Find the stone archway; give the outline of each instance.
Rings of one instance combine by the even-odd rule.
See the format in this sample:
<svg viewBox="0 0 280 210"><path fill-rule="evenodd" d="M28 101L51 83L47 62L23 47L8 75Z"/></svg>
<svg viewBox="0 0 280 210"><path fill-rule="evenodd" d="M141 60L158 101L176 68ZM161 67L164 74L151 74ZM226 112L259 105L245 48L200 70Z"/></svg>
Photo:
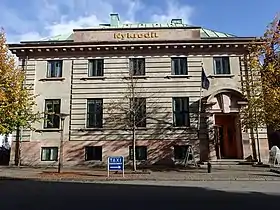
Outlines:
<svg viewBox="0 0 280 210"><path fill-rule="evenodd" d="M244 155L243 150L242 134L240 120L240 110L241 106L245 105L246 101L244 96L239 90L235 89L227 88L223 88L215 91L206 98L206 110L210 115L209 119L210 125L211 134L209 136L210 139L209 144L209 153L211 159L243 159Z"/></svg>

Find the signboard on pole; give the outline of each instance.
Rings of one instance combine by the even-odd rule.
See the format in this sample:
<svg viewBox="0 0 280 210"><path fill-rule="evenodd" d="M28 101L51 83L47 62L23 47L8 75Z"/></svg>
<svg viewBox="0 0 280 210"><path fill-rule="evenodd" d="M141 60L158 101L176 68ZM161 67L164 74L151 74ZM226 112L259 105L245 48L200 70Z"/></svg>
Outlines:
<svg viewBox="0 0 280 210"><path fill-rule="evenodd" d="M108 157L107 164L107 168L108 176L109 178L110 172L111 171L122 171L123 175L124 178L124 157L122 156L110 156L112 157Z"/></svg>

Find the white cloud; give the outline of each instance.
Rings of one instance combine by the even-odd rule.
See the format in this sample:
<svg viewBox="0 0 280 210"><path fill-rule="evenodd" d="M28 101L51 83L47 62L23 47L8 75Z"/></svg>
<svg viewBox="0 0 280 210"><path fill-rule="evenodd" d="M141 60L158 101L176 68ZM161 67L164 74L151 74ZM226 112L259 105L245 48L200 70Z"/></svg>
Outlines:
<svg viewBox="0 0 280 210"><path fill-rule="evenodd" d="M119 13L122 22L126 23L139 22L169 22L173 18L183 18L184 22L190 24L190 19L193 12L192 6L179 4L179 2L175 0L166 0L164 4L159 2L156 8L152 6L144 3L143 0L104 0L100 1L86 0L29 0L29 7L26 8L13 8L5 7L5 0L4 1L4 5L0 11L0 25L3 24L7 33L9 42L39 40L45 37L53 36L61 34L69 33L76 28L84 28L96 26L101 23L109 23L109 13ZM22 13L18 13L17 10L21 11L22 9ZM17 0L8 0L11 1L17 2Z"/></svg>
<svg viewBox="0 0 280 210"><path fill-rule="evenodd" d="M193 13L194 9L194 8L188 5L180 5L177 1L173 0L170 0L166 2L167 4L166 10L161 10L163 11L159 14L156 14L152 15L152 21L162 23L166 23L171 21L171 19L177 19L175 18L182 19L185 24L191 24L191 17Z"/></svg>

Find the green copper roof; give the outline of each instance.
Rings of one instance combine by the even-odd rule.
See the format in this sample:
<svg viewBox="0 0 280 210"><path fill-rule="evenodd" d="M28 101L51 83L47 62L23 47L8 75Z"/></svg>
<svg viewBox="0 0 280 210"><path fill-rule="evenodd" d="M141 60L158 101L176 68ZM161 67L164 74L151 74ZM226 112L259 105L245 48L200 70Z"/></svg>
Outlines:
<svg viewBox="0 0 280 210"><path fill-rule="evenodd" d="M187 28L192 27L194 27L183 23L182 19L172 19L170 23L164 23L166 24L158 23L133 23L131 24L121 23L118 14L111 14L111 19L110 23L106 24L100 24L99 26L93 27L91 28L94 29L114 29L140 28L138 29L145 28L174 28L183 27ZM200 29L201 38L220 38L235 37L234 35L226 33L216 31L204 28ZM39 41L69 41L73 40L73 32L70 32L70 33L58 35L57 36L45 38Z"/></svg>

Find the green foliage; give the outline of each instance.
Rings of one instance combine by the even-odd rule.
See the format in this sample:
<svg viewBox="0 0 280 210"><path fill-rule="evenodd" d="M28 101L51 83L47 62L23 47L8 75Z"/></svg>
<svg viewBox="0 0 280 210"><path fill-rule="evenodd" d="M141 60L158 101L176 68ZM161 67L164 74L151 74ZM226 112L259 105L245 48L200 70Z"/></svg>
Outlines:
<svg viewBox="0 0 280 210"><path fill-rule="evenodd" d="M279 57L280 35L280 31L279 18L275 18L275 20L270 24L262 37L250 45L248 53L244 61L248 71L242 84L246 91L246 95L248 102L248 106L242 110L244 118L243 123L243 127L246 129L264 126L269 126L276 130L280 129L280 61Z"/></svg>
<svg viewBox="0 0 280 210"><path fill-rule="evenodd" d="M16 67L15 59L9 52L6 42L5 33L2 31L0 31L0 134L6 134L11 133L16 130L17 126L27 128L31 128L32 123L39 119L39 113L33 113L33 107L35 104L34 100L35 96L29 91L28 86L24 85L25 77L24 71Z"/></svg>

